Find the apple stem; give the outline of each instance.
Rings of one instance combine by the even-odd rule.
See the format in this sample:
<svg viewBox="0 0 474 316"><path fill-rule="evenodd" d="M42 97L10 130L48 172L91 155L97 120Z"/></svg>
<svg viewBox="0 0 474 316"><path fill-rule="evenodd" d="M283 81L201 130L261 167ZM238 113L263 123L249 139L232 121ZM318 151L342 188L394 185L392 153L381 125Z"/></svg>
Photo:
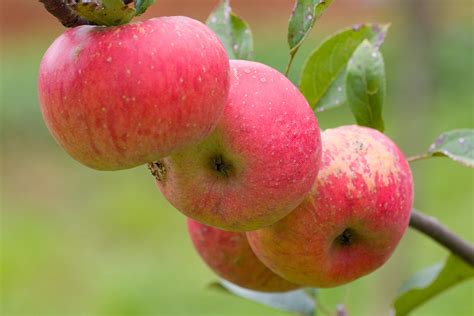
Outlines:
<svg viewBox="0 0 474 316"><path fill-rule="evenodd" d="M39 0L44 6L47 11L54 16L60 21L63 26L68 27L74 27L82 25L88 25L92 23L81 17L63 0Z"/></svg>
<svg viewBox="0 0 474 316"><path fill-rule="evenodd" d="M474 246L463 240L444 226L435 218L424 214L415 209L411 209L410 226L415 229L425 234L449 250L454 254L458 256L471 266L474 266Z"/></svg>
<svg viewBox="0 0 474 316"><path fill-rule="evenodd" d="M409 157L407 159L408 162L412 162L425 159L431 157L432 155L428 153L424 153L424 154L417 155Z"/></svg>

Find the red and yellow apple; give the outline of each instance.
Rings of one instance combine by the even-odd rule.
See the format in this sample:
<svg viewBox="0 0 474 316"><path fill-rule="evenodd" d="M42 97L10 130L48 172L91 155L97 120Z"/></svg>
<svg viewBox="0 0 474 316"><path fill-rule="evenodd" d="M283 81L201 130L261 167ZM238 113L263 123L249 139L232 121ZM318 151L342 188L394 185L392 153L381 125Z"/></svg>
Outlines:
<svg viewBox="0 0 474 316"><path fill-rule="evenodd" d="M256 291L269 292L282 292L292 290L300 286L291 283L278 276L270 270L261 262L257 258L250 248L245 233L239 232L230 232L204 225L192 220L188 219L188 231L195 248L207 265L222 278L239 286Z"/></svg>
<svg viewBox="0 0 474 316"><path fill-rule="evenodd" d="M176 208L187 216L208 225L231 231L249 231L270 225L281 219L299 205L310 190L318 172L321 158L320 132L316 118L305 99L294 85L279 72L263 64L247 61L231 61L231 81L229 97L222 117L213 133L203 142L176 152L154 164L155 173L158 185L165 196Z"/></svg>
<svg viewBox="0 0 474 316"><path fill-rule="evenodd" d="M284 219L269 227L247 233L250 244L258 258L273 271L291 282L317 287L332 287L352 281L373 271L382 265L391 255L408 225L413 199L413 183L411 171L402 153L390 139L378 131L364 127L344 126L322 132L323 155L321 168L312 191L300 206Z"/></svg>
<svg viewBox="0 0 474 316"><path fill-rule="evenodd" d="M39 97L42 111L46 124L56 140L73 158L90 167L102 170L112 170L129 168L159 159L187 146L201 142L214 128L223 112L229 85L229 62L224 48L214 33L202 23L186 17L163 17L116 27L82 26L68 30L55 41L47 51L42 60L39 73Z"/></svg>

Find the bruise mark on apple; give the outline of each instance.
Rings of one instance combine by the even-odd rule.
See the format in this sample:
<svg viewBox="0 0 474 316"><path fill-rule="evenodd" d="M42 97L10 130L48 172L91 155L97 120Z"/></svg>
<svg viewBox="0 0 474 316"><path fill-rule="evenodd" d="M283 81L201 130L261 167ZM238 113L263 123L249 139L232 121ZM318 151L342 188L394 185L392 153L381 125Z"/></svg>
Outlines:
<svg viewBox="0 0 474 316"><path fill-rule="evenodd" d="M73 50L73 59L76 61L79 57L80 54L84 48L83 45L79 44L81 45L79 45L75 48Z"/></svg>

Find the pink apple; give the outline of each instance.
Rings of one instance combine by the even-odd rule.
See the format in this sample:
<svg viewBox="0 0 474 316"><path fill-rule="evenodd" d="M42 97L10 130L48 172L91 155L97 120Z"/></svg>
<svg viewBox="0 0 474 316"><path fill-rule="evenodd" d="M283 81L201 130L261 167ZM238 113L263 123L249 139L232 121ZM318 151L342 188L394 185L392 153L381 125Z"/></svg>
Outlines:
<svg viewBox="0 0 474 316"><path fill-rule="evenodd" d="M193 243L198 253L210 268L222 278L242 287L256 291L269 292L283 292L298 288L299 286L291 283L278 276L270 270L261 262L257 258L249 246L245 233L240 232L228 232L204 225L189 219L188 222L188 230Z"/></svg>
<svg viewBox="0 0 474 316"><path fill-rule="evenodd" d="M413 199L413 183L410 169L402 153L390 139L376 130L354 126L346 126L327 130L322 135L323 153L322 166L312 192L299 207L288 216L274 225L247 234L251 246L256 254L270 269L291 282L317 287L332 287L349 282L367 274L381 266L391 255L408 225Z"/></svg>
<svg viewBox="0 0 474 316"><path fill-rule="evenodd" d="M155 163L154 167L158 185L165 196L176 208L189 217L208 225L231 231L247 231L270 225L282 218L299 205L311 188L318 171L321 157L320 132L315 116L304 98L293 84L277 71L263 64L247 61L231 61L231 85L228 99L224 114L214 132L202 143L174 153L169 157Z"/></svg>
<svg viewBox="0 0 474 316"><path fill-rule="evenodd" d="M125 169L162 158L177 150L202 141L214 128L223 112L229 84L229 64L225 50L215 34L202 23L186 17L164 17L116 27L81 26L67 31L56 40L48 50L42 60L39 73L39 97L45 122L57 142L75 159L90 167L103 170Z"/></svg>

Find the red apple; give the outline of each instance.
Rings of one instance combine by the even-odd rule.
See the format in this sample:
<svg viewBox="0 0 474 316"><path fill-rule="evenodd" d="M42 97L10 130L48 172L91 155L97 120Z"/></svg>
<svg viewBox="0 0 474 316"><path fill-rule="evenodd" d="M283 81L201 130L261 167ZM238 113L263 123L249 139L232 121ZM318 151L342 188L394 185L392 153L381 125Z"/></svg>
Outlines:
<svg viewBox="0 0 474 316"><path fill-rule="evenodd" d="M247 61L231 61L231 85L228 99L224 114L215 130L204 142L177 152L155 164L158 185L165 196L175 207L187 216L208 225L231 231L247 231L270 225L285 216L303 201L313 184L319 168L321 154L320 133L316 118L305 99L294 85L279 72L263 64Z"/></svg>
<svg viewBox="0 0 474 316"><path fill-rule="evenodd" d="M162 17L132 24L114 27L83 26L68 30L51 45L42 60L39 73L39 98L45 122L57 142L75 159L90 167L102 170L112 170L129 168L167 156L174 151L202 141L214 128L223 112L229 84L229 64L225 50L215 34L202 23L186 17Z"/></svg>
<svg viewBox="0 0 474 316"><path fill-rule="evenodd" d="M299 286L291 283L278 276L270 270L261 262L257 258L249 246L245 233L223 231L188 219L188 231L192 241L198 253L210 268L221 277L239 286L256 291L271 292L283 292L298 288Z"/></svg>
<svg viewBox="0 0 474 316"><path fill-rule="evenodd" d="M413 199L413 183L410 169L402 153L390 139L376 130L354 126L346 126L322 132L323 155L322 166L312 191L302 204L288 216L270 227L247 233L251 246L258 258L272 270L289 281L315 287L332 287L349 282L367 274L381 266L391 255L408 225Z"/></svg>

